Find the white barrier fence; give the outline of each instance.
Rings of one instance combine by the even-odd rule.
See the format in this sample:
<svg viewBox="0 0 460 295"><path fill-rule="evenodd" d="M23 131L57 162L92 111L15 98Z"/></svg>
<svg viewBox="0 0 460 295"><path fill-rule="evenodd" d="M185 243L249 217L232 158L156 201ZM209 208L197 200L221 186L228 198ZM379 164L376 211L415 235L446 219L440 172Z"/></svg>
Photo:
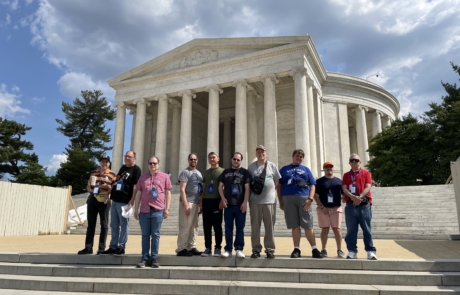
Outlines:
<svg viewBox="0 0 460 295"><path fill-rule="evenodd" d="M0 236L18 236L41 235L58 235L64 233L67 224L68 204L71 193L71 187L63 188L56 188L43 186L22 184L7 182L0 182Z"/></svg>

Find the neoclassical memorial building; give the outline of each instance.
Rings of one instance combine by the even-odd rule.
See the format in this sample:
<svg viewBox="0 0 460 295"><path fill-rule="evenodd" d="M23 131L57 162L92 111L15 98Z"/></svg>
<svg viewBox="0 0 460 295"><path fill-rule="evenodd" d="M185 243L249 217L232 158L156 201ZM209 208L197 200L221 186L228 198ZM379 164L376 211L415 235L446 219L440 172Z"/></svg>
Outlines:
<svg viewBox="0 0 460 295"><path fill-rule="evenodd" d="M204 171L207 166L207 154L212 151L219 154L223 168L229 168L232 152L238 151L244 155L243 168L255 159L255 147L261 143L266 147L269 159L280 167L291 162L292 151L297 148L304 149L306 156L303 163L310 168L315 176L321 176L323 161L332 161L335 166L335 173L340 176L349 169L348 158L351 152L358 152L365 166L369 158L367 151L370 138L389 125L397 117L400 107L398 100L390 93L380 86L361 78L326 71L309 35L278 37L195 39L108 81L109 85L116 90L115 105L117 109L114 140L112 169L116 171L122 166L125 136L131 136L131 147L137 154L137 162L143 172L147 171L147 160L153 154L160 159L161 171L170 171L175 183L179 172L188 166L187 156L192 152L198 153L199 160L198 169ZM126 112L128 108L133 116L132 130L125 131Z"/></svg>

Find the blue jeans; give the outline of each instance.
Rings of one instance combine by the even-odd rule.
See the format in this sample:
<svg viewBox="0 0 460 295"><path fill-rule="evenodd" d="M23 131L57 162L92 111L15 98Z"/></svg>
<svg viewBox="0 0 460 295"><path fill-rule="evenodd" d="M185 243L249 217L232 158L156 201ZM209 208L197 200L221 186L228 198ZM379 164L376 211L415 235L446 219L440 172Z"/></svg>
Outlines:
<svg viewBox="0 0 460 295"><path fill-rule="evenodd" d="M246 219L246 212L244 213L241 212L240 206L229 206L224 209L225 233L226 246L224 248L225 251L231 252L233 248L232 245L233 244L235 250L243 250L244 246L244 230ZM233 233L234 223L236 227L236 232L235 239L234 243L232 243L233 239Z"/></svg>
<svg viewBox="0 0 460 295"><path fill-rule="evenodd" d="M111 237L110 248L114 250L120 248L125 249L129 231L129 219L122 217L122 206L128 205L123 203L112 201L112 205L110 213L111 215L111 220L110 224L111 230Z"/></svg>
<svg viewBox="0 0 460 295"><path fill-rule="evenodd" d="M371 226L372 212L370 204L357 206L354 206L353 203L347 203L345 210L345 217L347 229L347 233L345 239L347 245L347 249L351 252L357 253L357 245L358 225L360 226L363 232L363 236L365 251L371 251L376 252L376 248L373 246L372 231Z"/></svg>
<svg viewBox="0 0 460 295"><path fill-rule="evenodd" d="M142 260L148 260L151 258L157 258L158 254L160 235L160 230L163 220L163 210L157 210L150 208L150 213L139 213L139 221L141 229L142 237Z"/></svg>

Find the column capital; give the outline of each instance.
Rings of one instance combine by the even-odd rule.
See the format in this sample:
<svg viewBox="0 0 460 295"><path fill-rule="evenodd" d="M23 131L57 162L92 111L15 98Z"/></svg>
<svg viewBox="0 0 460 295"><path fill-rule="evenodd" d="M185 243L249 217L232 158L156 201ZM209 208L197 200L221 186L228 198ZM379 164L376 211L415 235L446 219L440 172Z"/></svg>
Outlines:
<svg viewBox="0 0 460 295"><path fill-rule="evenodd" d="M314 89L314 80L309 77L311 76L307 75L306 82L307 86L313 87Z"/></svg>
<svg viewBox="0 0 460 295"><path fill-rule="evenodd" d="M221 93L222 95L223 91L217 84L213 84L213 85L206 86L205 89L206 92L210 92L212 90L218 91L220 95Z"/></svg>
<svg viewBox="0 0 460 295"><path fill-rule="evenodd" d="M133 102L135 105L140 104L147 104L147 106L150 106L150 102L149 102L144 98L136 98L136 100L135 98Z"/></svg>
<svg viewBox="0 0 460 295"><path fill-rule="evenodd" d="M169 102L170 102L169 106L171 109L175 108L179 108L181 107L181 103L180 103L177 101L173 99L170 99Z"/></svg>
<svg viewBox="0 0 460 295"><path fill-rule="evenodd" d="M307 69L303 67L298 67L300 68L295 68L290 71L289 70L289 75L295 77L297 75L303 75L308 77L308 73Z"/></svg>
<svg viewBox="0 0 460 295"><path fill-rule="evenodd" d="M253 98L256 99L260 97L260 96L257 92L252 86L248 86L247 92L248 96L248 100L249 98Z"/></svg>
<svg viewBox="0 0 460 295"><path fill-rule="evenodd" d="M167 100L169 99L167 95L166 94L162 94L160 95L156 95L153 99L154 101Z"/></svg>
<svg viewBox="0 0 460 295"><path fill-rule="evenodd" d="M374 114L374 113L380 116L381 118L383 116L383 112L382 112L378 110L377 110L373 109L375 110L370 110L369 113Z"/></svg>
<svg viewBox="0 0 460 295"><path fill-rule="evenodd" d="M220 121L222 123L228 122L232 123L233 121L234 120L230 117L223 117L225 118L221 118Z"/></svg>
<svg viewBox="0 0 460 295"><path fill-rule="evenodd" d="M196 94L193 94L195 93L191 90L189 89L186 89L179 91L178 95L182 97L184 95L188 95L192 97L192 98L196 98Z"/></svg>
<svg viewBox="0 0 460 295"><path fill-rule="evenodd" d="M115 101L114 106L116 108L124 108L122 107L126 108L127 107L124 103L123 101Z"/></svg>
<svg viewBox="0 0 460 295"><path fill-rule="evenodd" d="M354 111L359 110L365 110L363 111L368 112L369 109L367 107L360 105L358 105L354 108L353 109Z"/></svg>
<svg viewBox="0 0 460 295"><path fill-rule="evenodd" d="M237 85L246 86L248 86L248 84L246 80L242 79L240 80L236 80L232 82L232 86L235 87L237 87Z"/></svg>
<svg viewBox="0 0 460 295"><path fill-rule="evenodd" d="M259 78L261 78L263 80L264 84L266 79L271 79L276 85L279 81L276 76L276 74L272 73L263 75Z"/></svg>
<svg viewBox="0 0 460 295"><path fill-rule="evenodd" d="M136 109L135 105L131 105L127 106L128 111L129 109L129 114L132 115L134 115L136 113Z"/></svg>

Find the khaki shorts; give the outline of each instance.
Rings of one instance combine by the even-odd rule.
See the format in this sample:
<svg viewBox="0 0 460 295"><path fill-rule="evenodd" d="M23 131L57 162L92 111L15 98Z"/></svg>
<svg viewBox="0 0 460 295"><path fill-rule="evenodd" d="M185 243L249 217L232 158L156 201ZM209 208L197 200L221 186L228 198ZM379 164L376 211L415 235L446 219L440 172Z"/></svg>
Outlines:
<svg viewBox="0 0 460 295"><path fill-rule="evenodd" d="M320 209L318 206L316 210L318 218L318 223L320 228L328 228L330 227L335 228L339 228L341 227L342 215L342 207L338 206L337 207ZM324 210L327 209L327 213L326 210Z"/></svg>

